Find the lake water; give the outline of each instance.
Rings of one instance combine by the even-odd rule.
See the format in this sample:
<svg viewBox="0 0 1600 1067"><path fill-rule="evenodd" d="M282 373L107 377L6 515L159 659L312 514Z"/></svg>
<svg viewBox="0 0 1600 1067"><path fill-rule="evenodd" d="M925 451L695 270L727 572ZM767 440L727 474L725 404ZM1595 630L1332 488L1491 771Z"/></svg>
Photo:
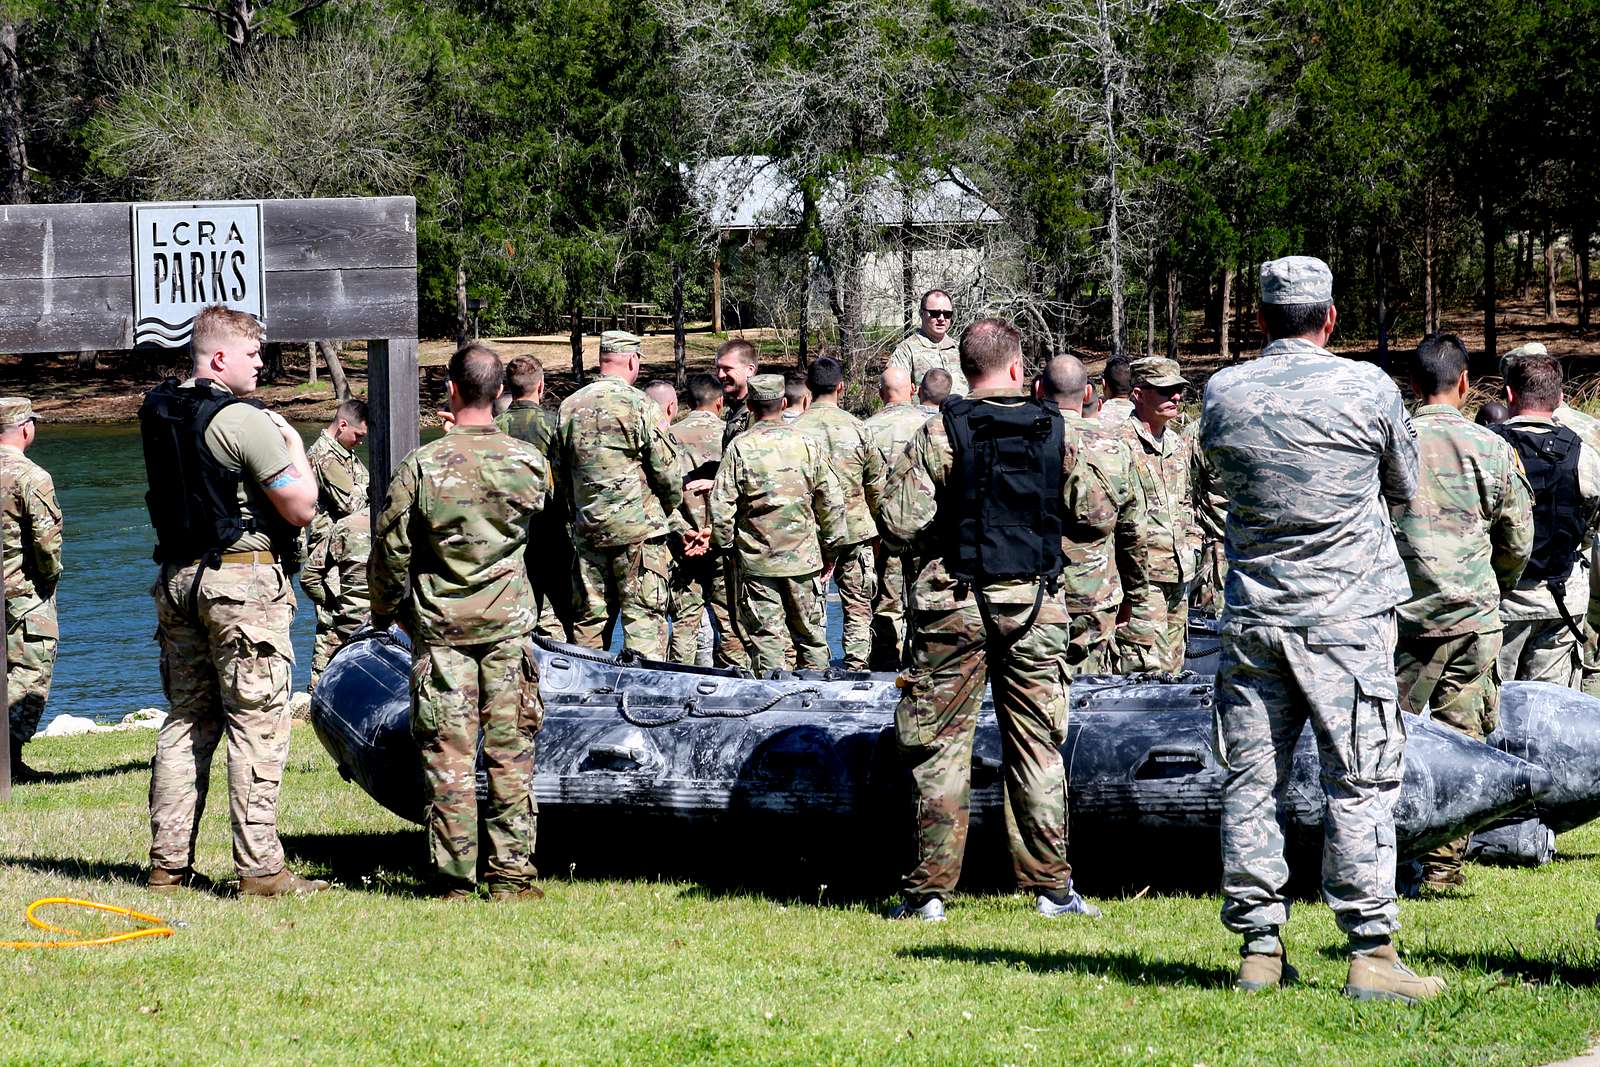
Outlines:
<svg viewBox="0 0 1600 1067"><path fill-rule="evenodd" d="M62 712L112 721L143 707L166 708L158 671L154 607L149 591L157 572L150 556L155 542L143 501L147 486L137 425L91 426L44 424L29 456L52 473L64 516L63 574L58 593L61 644L44 722ZM314 612L295 582L298 606L293 629L296 689L303 689L308 682ZM838 604L830 603L829 638L836 658L841 654ZM320 426L299 426L306 441L312 441Z"/></svg>

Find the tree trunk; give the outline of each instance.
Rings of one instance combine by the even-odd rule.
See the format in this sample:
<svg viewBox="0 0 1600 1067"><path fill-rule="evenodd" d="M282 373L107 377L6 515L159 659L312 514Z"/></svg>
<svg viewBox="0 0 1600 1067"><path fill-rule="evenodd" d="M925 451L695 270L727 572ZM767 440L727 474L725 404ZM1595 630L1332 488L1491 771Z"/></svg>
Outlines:
<svg viewBox="0 0 1600 1067"><path fill-rule="evenodd" d="M458 265L456 276L456 295L457 317L456 341L458 349L465 346L469 340L469 315L467 301L467 276L463 265Z"/></svg>
<svg viewBox="0 0 1600 1067"><path fill-rule="evenodd" d="M15 23L7 19L0 22L0 203L25 204L30 201L21 74L17 53L17 29Z"/></svg>
<svg viewBox="0 0 1600 1067"><path fill-rule="evenodd" d="M1518 292L1518 299L1526 299L1531 270L1531 265L1527 265L1526 255L1531 254L1531 244L1527 239L1527 233L1519 230L1517 234L1517 241L1514 262L1514 276L1513 283Z"/></svg>
<svg viewBox="0 0 1600 1067"><path fill-rule="evenodd" d="M76 362L77 369L81 372L92 372L98 368L98 350L92 349L82 349L77 353Z"/></svg>
<svg viewBox="0 0 1600 1067"><path fill-rule="evenodd" d="M1553 228L1548 218L1545 219L1543 233L1543 270L1544 292L1544 317L1547 322L1554 322L1558 319L1557 300L1557 269L1558 265Z"/></svg>
<svg viewBox="0 0 1600 1067"><path fill-rule="evenodd" d="M1230 343L1230 319L1231 311L1230 300L1234 269L1229 265L1223 265L1218 297L1219 312L1217 332L1219 357L1224 360L1231 360Z"/></svg>
<svg viewBox="0 0 1600 1067"><path fill-rule="evenodd" d="M1390 363L1389 352L1389 313L1386 288L1387 274L1385 263L1385 249L1381 225L1377 230L1374 246L1374 284L1377 325L1377 347L1378 365L1387 371Z"/></svg>
<svg viewBox="0 0 1600 1067"><path fill-rule="evenodd" d="M673 332L674 338L673 347L675 378L675 384L680 391L686 389L687 383L686 348L686 335L684 311L684 266L680 257L675 257L673 267L672 300Z"/></svg>
<svg viewBox="0 0 1600 1067"><path fill-rule="evenodd" d="M899 235L901 264L903 305L906 315L903 332L909 333L918 326L920 316L912 309L917 306L918 296L915 284L914 262L912 249L911 228L913 224L913 209L911 189L909 183L902 183L903 219Z"/></svg>
<svg viewBox="0 0 1600 1067"><path fill-rule="evenodd" d="M802 273L800 306L798 320L797 366L803 371L808 367L809 353L809 310L811 295L811 275L808 256L802 255Z"/></svg>
<svg viewBox="0 0 1600 1067"><path fill-rule="evenodd" d="M1167 358L1177 360L1178 356L1182 286L1181 272L1174 266L1169 266L1166 279L1167 313L1167 329L1166 348Z"/></svg>
<svg viewBox="0 0 1600 1067"><path fill-rule="evenodd" d="M315 343L315 352L319 354L327 367L329 379L333 387L336 398L341 401L350 399L351 393L347 377L342 364L340 345L336 341L322 340ZM315 368L315 360L313 360L313 371Z"/></svg>
<svg viewBox="0 0 1600 1067"><path fill-rule="evenodd" d="M1587 227L1575 227L1573 238L1576 259L1575 270L1578 304L1578 325L1581 330L1587 330L1590 322L1590 280L1589 276L1590 260L1589 244L1591 235Z"/></svg>
<svg viewBox="0 0 1600 1067"><path fill-rule="evenodd" d="M317 370L319 358L319 351L318 342L307 342L306 349L308 364L308 384L314 385L317 381Z"/></svg>
<svg viewBox="0 0 1600 1067"><path fill-rule="evenodd" d="M1423 237L1423 318L1425 335L1438 333L1434 265L1434 238L1433 193L1430 187L1425 194Z"/></svg>
<svg viewBox="0 0 1600 1067"><path fill-rule="evenodd" d="M1154 340L1157 319L1156 310L1156 269L1153 264L1147 275L1145 288L1146 308L1144 338L1144 356L1154 355Z"/></svg>
<svg viewBox="0 0 1600 1067"><path fill-rule="evenodd" d="M583 325L582 308L575 306L570 311L569 334L573 374L576 384L582 385L584 381L583 338Z"/></svg>
<svg viewBox="0 0 1600 1067"><path fill-rule="evenodd" d="M1482 307L1483 320L1484 352L1486 360L1494 360L1498 357L1496 311L1497 292L1496 251L1500 240L1497 225L1491 210L1486 207L1479 212L1483 246Z"/></svg>

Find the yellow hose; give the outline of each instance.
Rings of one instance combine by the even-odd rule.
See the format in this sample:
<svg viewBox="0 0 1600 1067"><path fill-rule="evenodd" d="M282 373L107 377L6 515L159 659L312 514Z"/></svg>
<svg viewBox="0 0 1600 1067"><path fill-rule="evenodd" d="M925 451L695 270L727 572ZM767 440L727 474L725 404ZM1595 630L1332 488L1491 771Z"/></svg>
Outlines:
<svg viewBox="0 0 1600 1067"><path fill-rule="evenodd" d="M26 912L27 921L33 926L48 933L61 934L73 937L82 931L58 927L36 917L35 911L43 906L64 905L97 910L129 918L148 925L141 928L95 938L62 940L23 941L19 940L0 941L0 948L21 949L46 949L101 946L148 937L169 937L175 932L163 919L119 906L65 897L40 898L29 905Z"/></svg>

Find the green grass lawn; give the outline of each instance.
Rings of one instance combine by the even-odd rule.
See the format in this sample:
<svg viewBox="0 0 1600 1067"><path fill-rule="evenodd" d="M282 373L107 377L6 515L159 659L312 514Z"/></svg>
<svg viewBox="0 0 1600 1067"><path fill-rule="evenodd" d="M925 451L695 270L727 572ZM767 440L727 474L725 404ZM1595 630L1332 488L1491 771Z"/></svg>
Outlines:
<svg viewBox="0 0 1600 1067"><path fill-rule="evenodd" d="M481 1063L840 1062L989 1064L1134 1063L1191 1065L1539 1063L1583 1050L1600 1026L1600 938L1593 926L1600 895L1600 833L1588 829L1562 838L1566 859L1541 871L1473 869L1470 897L1405 904L1403 952L1451 982L1443 999L1419 1008L1351 1003L1339 995L1346 963L1328 910L1312 903L1299 908L1287 936L1303 981L1297 989L1251 996L1231 990L1236 944L1217 923L1217 899L1182 895L1103 900L1103 921L1040 920L1020 895L956 897L944 926L884 922L878 903L817 907L815 886L792 901L714 891L680 882L549 879L544 903L441 903L417 896L421 835L341 781L308 728L297 728L283 796L282 829L295 867L336 877L344 887L310 900L248 901L190 892L162 897L144 891L148 732L34 742L28 760L60 776L52 783L19 787L0 815L0 938L30 937L22 911L36 897L70 894L150 911L182 926L172 938L49 953L0 950L0 1063L477 1064ZM200 868L217 879L232 877L220 754L201 842ZM86 918L84 930L113 926Z"/></svg>

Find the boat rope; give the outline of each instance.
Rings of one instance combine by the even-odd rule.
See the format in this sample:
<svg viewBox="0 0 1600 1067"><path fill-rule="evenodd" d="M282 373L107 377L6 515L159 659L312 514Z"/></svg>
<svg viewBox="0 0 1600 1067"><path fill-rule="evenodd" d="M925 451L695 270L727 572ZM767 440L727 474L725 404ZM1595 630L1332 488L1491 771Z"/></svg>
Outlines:
<svg viewBox="0 0 1600 1067"><path fill-rule="evenodd" d="M0 948L21 949L47 949L103 946L149 937L171 937L175 931L165 920L124 907L68 897L49 897L35 900L26 909L26 917L29 924L48 933L66 935L66 939L42 940L0 940ZM60 905L96 910L128 918L146 924L138 928L92 938L81 937L82 931L52 925L36 915L38 908Z"/></svg>
<svg viewBox="0 0 1600 1067"><path fill-rule="evenodd" d="M629 706L627 693L620 694L618 708L620 714L630 724L644 728L654 728L672 725L690 718L713 718L736 719L747 718L770 710L783 701L796 696L820 696L821 690L815 687L805 687L780 693L767 702L749 709L704 709L694 697L686 700L681 708L675 712L659 718L648 718L637 715Z"/></svg>

